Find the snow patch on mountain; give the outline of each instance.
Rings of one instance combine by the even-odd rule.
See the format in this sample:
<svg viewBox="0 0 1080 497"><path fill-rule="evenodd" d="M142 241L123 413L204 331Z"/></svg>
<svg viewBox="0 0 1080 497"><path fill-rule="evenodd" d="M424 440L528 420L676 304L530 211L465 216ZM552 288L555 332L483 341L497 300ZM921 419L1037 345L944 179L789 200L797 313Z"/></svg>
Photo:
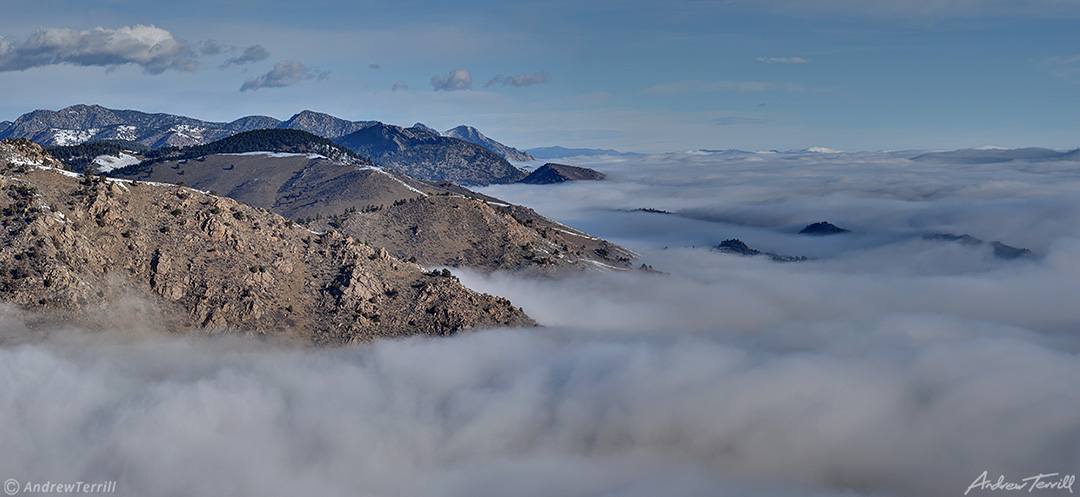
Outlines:
<svg viewBox="0 0 1080 497"><path fill-rule="evenodd" d="M92 161L96 165L95 170L100 173L107 172L132 165L138 164L142 160L135 156L122 152L119 156L105 155L98 156Z"/></svg>
<svg viewBox="0 0 1080 497"><path fill-rule="evenodd" d="M77 145L86 142L101 130L97 128L84 130L66 129L52 129L53 140L56 145L62 146Z"/></svg>

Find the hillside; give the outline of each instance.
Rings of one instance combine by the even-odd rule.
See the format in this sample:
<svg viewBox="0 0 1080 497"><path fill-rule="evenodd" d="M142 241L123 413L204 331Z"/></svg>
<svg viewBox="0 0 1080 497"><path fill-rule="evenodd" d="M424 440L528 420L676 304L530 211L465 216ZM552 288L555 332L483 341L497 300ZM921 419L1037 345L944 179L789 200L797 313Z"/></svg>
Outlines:
<svg viewBox="0 0 1080 497"><path fill-rule="evenodd" d="M405 128L379 123L335 140L340 144L366 157L383 166L392 168L416 178L431 181L448 181L470 185L485 185L493 183L512 183L526 176L525 172L517 168L487 148L455 138L441 136L424 127Z"/></svg>
<svg viewBox="0 0 1080 497"><path fill-rule="evenodd" d="M633 267L629 262L638 256L627 249L579 231L544 217L527 208L444 193L397 202L384 208L349 212L317 221L313 226L317 229L335 227L374 246L385 247L393 256L429 264L460 266L489 270L531 270L547 271L563 269L590 270L627 270Z"/></svg>
<svg viewBox="0 0 1080 497"><path fill-rule="evenodd" d="M48 159L35 144L0 142L0 208L6 228L0 235L0 299L43 314L41 319L55 319L101 329L151 327L176 332L202 330L221 333L249 333L324 344L348 343L381 337L419 334L444 335L481 327L535 324L507 300L470 291L450 277L428 273L339 232L315 233L263 209L181 187L76 177L70 173L34 166Z"/></svg>
<svg viewBox="0 0 1080 497"><path fill-rule="evenodd" d="M546 267L603 267L628 268L633 255L622 248L547 219L531 210L478 194L455 184L423 181L358 160L340 161L316 154L286 153L254 147L249 153L217 154L187 159L143 163L109 172L114 177L145 182L182 183L202 191L212 191L254 206L265 208L294 220L313 221L316 229L335 228L404 258L415 257L421 264L463 266L489 270ZM548 246L549 240L559 252L547 258L535 251L534 245ZM515 240L504 245L493 240ZM420 206L434 206L428 211L421 211ZM455 214L468 211L468 217Z"/></svg>

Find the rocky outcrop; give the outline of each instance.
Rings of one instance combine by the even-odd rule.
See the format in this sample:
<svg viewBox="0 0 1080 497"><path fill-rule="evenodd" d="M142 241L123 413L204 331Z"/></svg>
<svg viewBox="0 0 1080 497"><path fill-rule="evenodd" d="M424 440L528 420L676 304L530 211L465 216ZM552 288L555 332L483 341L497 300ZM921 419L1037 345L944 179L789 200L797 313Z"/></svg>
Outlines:
<svg viewBox="0 0 1080 497"><path fill-rule="evenodd" d="M469 291L448 274L430 273L337 231L313 232L265 210L186 188L83 177L0 158L0 239L0 299L51 317L91 327L112 327L137 323L170 331L240 332L327 344L347 343L388 336L445 335L482 327L536 324L506 299ZM27 157L10 142L1 142L0 157Z"/></svg>
<svg viewBox="0 0 1080 497"><path fill-rule="evenodd" d="M820 222L816 222L806 226L797 233L801 235L818 236L825 236L850 233L850 230L839 227L831 223L824 221Z"/></svg>

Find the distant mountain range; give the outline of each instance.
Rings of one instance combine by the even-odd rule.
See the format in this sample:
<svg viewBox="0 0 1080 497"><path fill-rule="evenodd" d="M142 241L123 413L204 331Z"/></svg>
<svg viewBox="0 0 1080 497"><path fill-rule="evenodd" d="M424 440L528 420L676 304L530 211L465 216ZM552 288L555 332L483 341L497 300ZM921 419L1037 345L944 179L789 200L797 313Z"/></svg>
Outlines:
<svg viewBox="0 0 1080 497"><path fill-rule="evenodd" d="M526 152L537 159L556 159L581 156L636 156L640 154L624 152L608 149L578 148L566 148L558 146L552 146L550 147L531 148L526 150Z"/></svg>
<svg viewBox="0 0 1080 497"><path fill-rule="evenodd" d="M406 169L416 177L433 180L446 180L469 184L507 183L523 178L526 174L509 163L497 153L511 154L515 161L522 158L521 152L501 144L466 126L450 130L467 136L478 143L443 135L421 124L408 129L372 121L348 121L326 114L305 110L284 121L265 116L247 116L228 123L207 121L170 114L153 114L132 110L115 110L96 105L75 105L58 111L38 110L24 115L13 121L0 124L0 138L26 138L45 146L73 146L89 142L112 141L136 143L149 148L180 147L203 145L240 133L260 129L289 129L305 131L341 143L387 167ZM367 133L356 134L372 127Z"/></svg>
<svg viewBox="0 0 1080 497"><path fill-rule="evenodd" d="M915 156L911 159L919 162L949 164L979 164L1008 162L1016 160L1042 161L1063 160L1080 161L1080 149L1063 152L1050 149L1033 147L1016 149L1008 149L992 147L979 147L981 148L965 149L952 151L927 153Z"/></svg>

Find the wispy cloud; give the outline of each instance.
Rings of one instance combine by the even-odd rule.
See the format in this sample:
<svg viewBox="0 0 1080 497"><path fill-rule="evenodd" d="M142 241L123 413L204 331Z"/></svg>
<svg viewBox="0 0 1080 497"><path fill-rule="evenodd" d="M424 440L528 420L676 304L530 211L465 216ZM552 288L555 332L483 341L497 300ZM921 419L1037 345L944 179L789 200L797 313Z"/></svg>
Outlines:
<svg viewBox="0 0 1080 497"><path fill-rule="evenodd" d="M392 84L391 92L392 91L405 90L409 88L407 84L400 80L399 80Z"/></svg>
<svg viewBox="0 0 1080 497"><path fill-rule="evenodd" d="M265 48L260 45L246 47L241 55L227 59L220 67L225 68L232 65L244 65L264 60L269 57L269 53Z"/></svg>
<svg viewBox="0 0 1080 497"><path fill-rule="evenodd" d="M521 87L525 87L549 82L549 72L538 72L540 73L524 74L507 77L500 75L496 76L483 85L486 89L487 88L500 84L508 86Z"/></svg>
<svg viewBox="0 0 1080 497"><path fill-rule="evenodd" d="M269 72L256 78L246 80L239 91L257 90L261 88L277 88L289 86L303 80L316 79L322 80L330 76L328 72L313 72L297 60L288 60L277 63Z"/></svg>
<svg viewBox="0 0 1080 497"><path fill-rule="evenodd" d="M804 64L809 62L808 60L801 57L758 57L754 60L767 63L798 64Z"/></svg>
<svg viewBox="0 0 1080 497"><path fill-rule="evenodd" d="M731 91L743 93L772 91L799 92L807 91L806 87L798 83L792 82L735 81L726 80L709 82L697 80L690 80L653 86L645 90L646 94L667 95L673 95L686 93L701 92Z"/></svg>
<svg viewBox="0 0 1080 497"><path fill-rule="evenodd" d="M194 71L198 65L193 56L193 51L187 43L174 37L169 31L150 25L135 25L116 29L96 28L92 30L81 31L67 28L40 28L22 43L12 43L0 37L0 71L16 71L45 66L64 64L110 67L128 64L140 65L148 74L159 74L167 70Z"/></svg>
<svg viewBox="0 0 1080 497"><path fill-rule="evenodd" d="M471 74L467 71L463 69L452 70L445 78L434 74L431 79L431 84L435 90L452 91L471 89L473 81Z"/></svg>
<svg viewBox="0 0 1080 497"><path fill-rule="evenodd" d="M224 52L226 48L216 41L216 40L211 39L200 42L199 46L199 50L202 55L207 55L209 56L218 55Z"/></svg>
<svg viewBox="0 0 1080 497"><path fill-rule="evenodd" d="M1080 74L1080 55L1072 56L1054 56L1047 58L1042 61L1043 66L1047 68L1052 76L1063 78L1069 78Z"/></svg>
<svg viewBox="0 0 1080 497"><path fill-rule="evenodd" d="M763 124L772 121L772 119L761 117L739 116L722 116L711 120L714 124L722 126L749 125Z"/></svg>
<svg viewBox="0 0 1080 497"><path fill-rule="evenodd" d="M372 64L368 64L368 68L373 69L381 69L381 67L379 64L375 63L370 63Z"/></svg>

